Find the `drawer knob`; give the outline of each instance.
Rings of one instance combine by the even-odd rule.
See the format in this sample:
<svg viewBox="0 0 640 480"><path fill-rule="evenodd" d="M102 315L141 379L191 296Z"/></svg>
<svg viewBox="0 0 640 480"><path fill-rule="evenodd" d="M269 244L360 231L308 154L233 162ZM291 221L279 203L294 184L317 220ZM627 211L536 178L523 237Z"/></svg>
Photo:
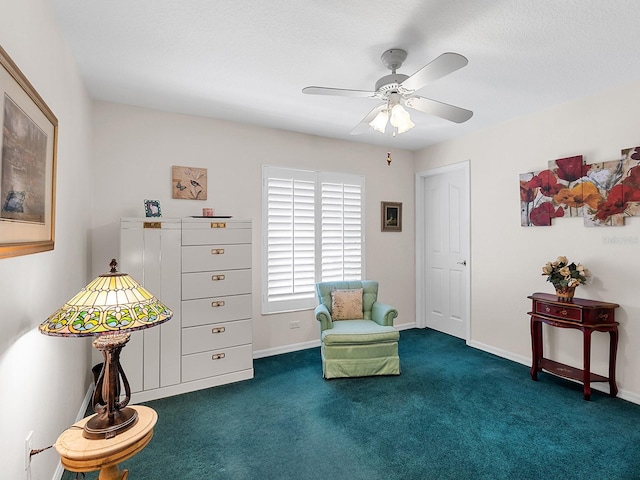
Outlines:
<svg viewBox="0 0 640 480"><path fill-rule="evenodd" d="M545 306L545 312L548 313L552 310L550 308L549 306Z"/></svg>
<svg viewBox="0 0 640 480"><path fill-rule="evenodd" d="M213 354L212 356L212 360L217 360L224 359L225 357L225 353L220 353L216 354Z"/></svg>
<svg viewBox="0 0 640 480"><path fill-rule="evenodd" d="M225 331L225 327L214 327L216 328L212 328L212 334L224 333Z"/></svg>
<svg viewBox="0 0 640 480"><path fill-rule="evenodd" d="M212 222L211 224L211 228L226 228L226 223L224 222Z"/></svg>
<svg viewBox="0 0 640 480"><path fill-rule="evenodd" d="M599 319L604 319L604 320L608 319L609 314L608 313L600 312L598 316Z"/></svg>
<svg viewBox="0 0 640 480"><path fill-rule="evenodd" d="M568 313L566 309L564 309L559 312L559 313L564 316L567 316Z"/></svg>
<svg viewBox="0 0 640 480"><path fill-rule="evenodd" d="M212 275L211 279L213 280L211 281L216 281L225 280L225 275Z"/></svg>
<svg viewBox="0 0 640 480"><path fill-rule="evenodd" d="M224 254L225 250L222 248L218 248L220 249L211 249L211 254L213 255L217 255Z"/></svg>
<svg viewBox="0 0 640 480"><path fill-rule="evenodd" d="M225 306L225 302L223 301L215 301L211 303L212 308L213 307L221 307Z"/></svg>

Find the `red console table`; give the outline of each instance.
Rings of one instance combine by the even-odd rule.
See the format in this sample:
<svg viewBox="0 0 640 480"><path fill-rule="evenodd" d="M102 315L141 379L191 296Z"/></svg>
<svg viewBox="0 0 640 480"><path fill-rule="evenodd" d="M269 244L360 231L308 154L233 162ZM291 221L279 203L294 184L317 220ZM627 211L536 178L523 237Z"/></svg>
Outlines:
<svg viewBox="0 0 640 480"><path fill-rule="evenodd" d="M608 382L610 387L610 396L615 397L618 391L615 380L615 372L618 337L618 324L615 320L615 310L620 305L612 303L576 298L569 300L559 300L556 295L543 293L535 293L527 297L532 300L532 311L528 313L531 317L532 359L531 376L533 380L537 382L537 373L543 370L556 375L580 381L584 384L584 400L590 400L591 390L590 382ZM583 370L573 367L545 358L543 354L542 323L555 327L577 329L583 332ZM609 332L610 336L609 363L609 374L608 378L590 372L591 335L594 331Z"/></svg>

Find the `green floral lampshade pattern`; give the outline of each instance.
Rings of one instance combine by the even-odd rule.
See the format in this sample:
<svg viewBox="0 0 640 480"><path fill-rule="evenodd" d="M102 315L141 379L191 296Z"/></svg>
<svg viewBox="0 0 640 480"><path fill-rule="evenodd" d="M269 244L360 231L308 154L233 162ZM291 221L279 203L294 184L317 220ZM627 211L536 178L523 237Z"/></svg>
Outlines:
<svg viewBox="0 0 640 480"><path fill-rule="evenodd" d="M138 330L147 328L168 321L173 315L172 311L130 276L123 273L109 273L96 278L40 325L40 333L56 336L88 336L98 334Z"/></svg>

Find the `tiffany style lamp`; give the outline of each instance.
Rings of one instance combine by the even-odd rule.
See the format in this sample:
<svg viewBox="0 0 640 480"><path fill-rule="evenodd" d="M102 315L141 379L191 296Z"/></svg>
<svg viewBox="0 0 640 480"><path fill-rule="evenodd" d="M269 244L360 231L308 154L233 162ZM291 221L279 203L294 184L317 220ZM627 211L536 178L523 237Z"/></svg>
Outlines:
<svg viewBox="0 0 640 480"><path fill-rule="evenodd" d="M110 272L99 276L95 279L42 323L39 328L42 334L67 337L96 336L92 345L103 353L104 361L102 370L98 378L92 400L93 409L97 413L89 419L84 428L83 437L93 439L110 438L133 426L138 418L135 410L127 406L130 400L130 387L120 363L120 352L129 340L131 331L145 329L168 321L173 315L172 311L145 289L129 275L117 272L117 263L114 258L110 264ZM120 400L120 392L121 382L124 387L125 398Z"/></svg>

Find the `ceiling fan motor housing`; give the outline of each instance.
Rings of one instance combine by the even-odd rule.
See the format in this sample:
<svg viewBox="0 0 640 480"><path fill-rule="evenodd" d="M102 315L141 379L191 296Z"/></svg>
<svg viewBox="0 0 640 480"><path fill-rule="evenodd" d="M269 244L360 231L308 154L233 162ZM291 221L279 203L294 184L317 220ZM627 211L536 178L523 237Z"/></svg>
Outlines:
<svg viewBox="0 0 640 480"><path fill-rule="evenodd" d="M399 93L400 84L409 77L403 74L391 74L383 77L378 80L375 85L375 91L380 98L385 98L391 93Z"/></svg>

